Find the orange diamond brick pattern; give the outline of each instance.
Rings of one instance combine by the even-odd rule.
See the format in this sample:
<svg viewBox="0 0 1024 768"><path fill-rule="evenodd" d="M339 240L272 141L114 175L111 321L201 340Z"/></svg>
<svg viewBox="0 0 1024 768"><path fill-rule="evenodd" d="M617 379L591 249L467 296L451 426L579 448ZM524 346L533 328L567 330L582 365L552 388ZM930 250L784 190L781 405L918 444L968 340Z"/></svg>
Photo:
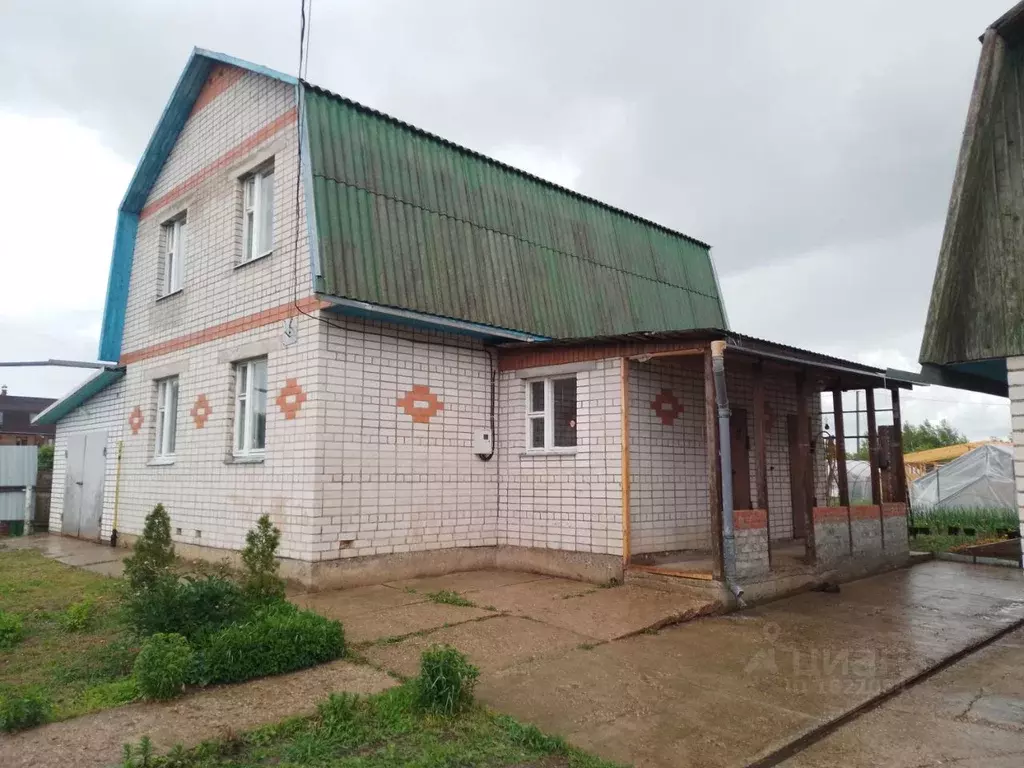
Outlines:
<svg viewBox="0 0 1024 768"><path fill-rule="evenodd" d="M286 384L281 390L275 401L286 419L295 419L303 404L307 399L307 395L294 377L286 380Z"/></svg>
<svg viewBox="0 0 1024 768"><path fill-rule="evenodd" d="M202 429L205 425L212 411L212 407L206 395L201 393L197 398L190 412L194 422L196 429Z"/></svg>
<svg viewBox="0 0 1024 768"><path fill-rule="evenodd" d="M397 399L397 404L405 413L411 417L414 423L428 423L440 411L444 409L444 403L432 392L428 386L416 384L404 397Z"/></svg>
<svg viewBox="0 0 1024 768"><path fill-rule="evenodd" d="M668 389L663 389L651 403L652 410L659 416L663 424L667 426L671 426L679 415L684 411L682 405L672 391Z"/></svg>
<svg viewBox="0 0 1024 768"><path fill-rule="evenodd" d="M140 406L135 406L129 417L129 424L133 435L137 435L143 425L144 419L142 411Z"/></svg>

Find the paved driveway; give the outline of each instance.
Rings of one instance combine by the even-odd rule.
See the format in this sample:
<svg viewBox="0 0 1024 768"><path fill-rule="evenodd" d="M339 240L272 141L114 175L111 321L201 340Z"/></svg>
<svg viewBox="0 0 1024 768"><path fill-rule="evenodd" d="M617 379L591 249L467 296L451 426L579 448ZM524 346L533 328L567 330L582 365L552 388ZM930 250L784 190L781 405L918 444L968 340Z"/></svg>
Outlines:
<svg viewBox="0 0 1024 768"><path fill-rule="evenodd" d="M466 651L482 670L478 696L494 708L564 736L577 745L613 760L645 766L739 766L772 755L776 750L911 679L953 655L1024 621L1024 574L1015 570L941 562L931 562L845 585L839 594L808 593L747 611L693 621L654 632L623 636L617 629L624 618L608 609L635 601L671 604L671 592L645 597L638 587L597 590L571 582L533 578L474 590L481 574L454 574L443 578L444 588L462 592L478 605L491 605L463 623L398 639L391 636L363 648L370 661L402 674L414 674L420 650L432 642L448 642ZM411 598L440 585L437 580L414 580L400 584ZM361 637L371 637L365 614L350 624ZM315 598L344 604L345 592ZM590 606L573 606L574 600L596 601Z"/></svg>

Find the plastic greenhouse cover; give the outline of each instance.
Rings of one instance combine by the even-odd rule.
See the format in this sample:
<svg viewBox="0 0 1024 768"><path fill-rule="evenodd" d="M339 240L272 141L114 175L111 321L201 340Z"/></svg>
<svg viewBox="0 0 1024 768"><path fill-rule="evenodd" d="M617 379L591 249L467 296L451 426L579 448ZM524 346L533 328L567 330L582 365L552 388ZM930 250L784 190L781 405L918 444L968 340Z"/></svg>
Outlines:
<svg viewBox="0 0 1024 768"><path fill-rule="evenodd" d="M957 507L980 508L1003 508L1016 511L1016 505L1012 446L990 444L979 447L923 476L912 483L910 490L911 500L914 510L940 509Z"/></svg>

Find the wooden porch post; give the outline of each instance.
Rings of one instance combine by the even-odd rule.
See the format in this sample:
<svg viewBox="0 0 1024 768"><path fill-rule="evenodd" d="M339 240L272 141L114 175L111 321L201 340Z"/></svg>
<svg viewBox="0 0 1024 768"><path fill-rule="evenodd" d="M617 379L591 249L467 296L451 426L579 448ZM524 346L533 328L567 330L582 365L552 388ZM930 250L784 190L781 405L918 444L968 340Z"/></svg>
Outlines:
<svg viewBox="0 0 1024 768"><path fill-rule="evenodd" d="M756 495L755 507L766 511L767 526L766 531L769 543L769 566L771 561L771 526L768 508L766 441L766 419L765 396L763 376L763 366L759 361L754 368L753 397L754 423Z"/></svg>
<svg viewBox="0 0 1024 768"><path fill-rule="evenodd" d="M800 372L797 376L797 428L799 455L800 481L804 491L805 543L805 552L808 562L816 562L816 550L814 537L813 514L814 482L811 455L810 419L808 401L810 395L806 375Z"/></svg>
<svg viewBox="0 0 1024 768"><path fill-rule="evenodd" d="M892 402L894 451L895 463L893 470L896 474L896 483L897 495L896 502L908 503L907 492L907 486L902 439L902 424L899 387L892 387L890 391Z"/></svg>
<svg viewBox="0 0 1024 768"><path fill-rule="evenodd" d="M838 491L839 495L839 505L843 507L849 507L850 503L845 446L845 430L842 397L842 390L837 386L833 391L833 399L835 430L835 443Z"/></svg>
<svg viewBox="0 0 1024 768"><path fill-rule="evenodd" d="M874 392L872 388L865 389L866 401L868 436L869 460L871 480L872 505L881 505L881 490L878 461L878 442Z"/></svg>
<svg viewBox="0 0 1024 768"><path fill-rule="evenodd" d="M711 514L711 531L713 562L713 574L715 579L720 581L723 577L722 537L721 469L720 463L717 412L713 365L710 346L705 351L704 366L705 421L708 486L708 496Z"/></svg>

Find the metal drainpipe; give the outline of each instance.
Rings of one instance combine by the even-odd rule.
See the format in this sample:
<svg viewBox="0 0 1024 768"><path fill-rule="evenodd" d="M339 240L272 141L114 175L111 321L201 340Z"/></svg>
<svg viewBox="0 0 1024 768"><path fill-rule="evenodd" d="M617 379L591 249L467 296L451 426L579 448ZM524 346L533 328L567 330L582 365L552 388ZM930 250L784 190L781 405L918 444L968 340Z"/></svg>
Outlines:
<svg viewBox="0 0 1024 768"><path fill-rule="evenodd" d="M730 412L726 387L724 361L725 341L711 341L711 349L716 401L718 412L720 459L722 483L722 536L723 576L728 587L739 598L743 591L734 584L736 569L735 535L733 520L733 488L731 458Z"/></svg>

